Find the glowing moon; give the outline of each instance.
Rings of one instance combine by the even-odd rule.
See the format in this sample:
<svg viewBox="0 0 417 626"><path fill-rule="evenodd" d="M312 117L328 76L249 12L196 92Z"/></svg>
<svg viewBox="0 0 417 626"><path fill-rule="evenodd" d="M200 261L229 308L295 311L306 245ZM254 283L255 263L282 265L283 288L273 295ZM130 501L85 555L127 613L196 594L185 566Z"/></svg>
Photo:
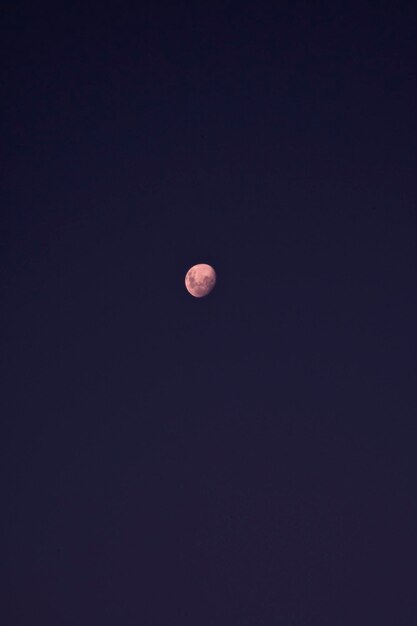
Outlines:
<svg viewBox="0 0 417 626"><path fill-rule="evenodd" d="M209 264L197 264L190 268L187 273L185 279L185 285L189 293L193 296L199 298L203 297L209 294L215 286L216 280L216 274L214 269Z"/></svg>

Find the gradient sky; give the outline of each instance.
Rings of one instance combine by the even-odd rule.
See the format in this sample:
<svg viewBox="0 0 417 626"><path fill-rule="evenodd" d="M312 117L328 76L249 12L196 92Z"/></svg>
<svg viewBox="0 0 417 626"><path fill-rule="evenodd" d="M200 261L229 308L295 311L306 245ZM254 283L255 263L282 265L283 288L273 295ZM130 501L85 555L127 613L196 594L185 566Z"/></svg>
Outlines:
<svg viewBox="0 0 417 626"><path fill-rule="evenodd" d="M123 2L5 3L1 10L2 99L0 271L2 520L4 525L2 625L15 626L414 626L417 622L416 579L417 253L417 12L413 4L320 2ZM194 299L184 289L185 271L198 261L213 264L219 280L208 298Z"/></svg>

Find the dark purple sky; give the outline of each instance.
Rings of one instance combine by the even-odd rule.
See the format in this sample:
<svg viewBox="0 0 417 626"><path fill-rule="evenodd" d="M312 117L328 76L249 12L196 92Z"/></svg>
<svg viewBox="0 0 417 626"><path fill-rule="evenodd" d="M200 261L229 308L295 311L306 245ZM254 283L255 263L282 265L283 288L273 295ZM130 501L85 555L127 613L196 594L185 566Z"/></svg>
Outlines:
<svg viewBox="0 0 417 626"><path fill-rule="evenodd" d="M417 623L416 579L417 253L417 153L416 10L412 4L319 2L243 2L216 3L70 2L66 3L6 2L1 9L2 107L0 269L2 521L4 525L2 625L14 626L412 626ZM184 288L184 272L197 261L213 264L219 278L215 289L207 299L192 299Z"/></svg>

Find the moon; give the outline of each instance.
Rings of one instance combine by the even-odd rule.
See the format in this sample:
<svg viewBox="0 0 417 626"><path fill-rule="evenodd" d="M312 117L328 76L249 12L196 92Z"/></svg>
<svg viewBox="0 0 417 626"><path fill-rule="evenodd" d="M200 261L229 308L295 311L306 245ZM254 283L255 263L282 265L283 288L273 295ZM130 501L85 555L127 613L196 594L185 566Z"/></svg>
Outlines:
<svg viewBox="0 0 417 626"><path fill-rule="evenodd" d="M191 295L197 298L200 298L208 295L214 287L216 283L216 273L212 266L202 263L204 264L197 264L191 267L188 271L185 278L185 284L186 288Z"/></svg>

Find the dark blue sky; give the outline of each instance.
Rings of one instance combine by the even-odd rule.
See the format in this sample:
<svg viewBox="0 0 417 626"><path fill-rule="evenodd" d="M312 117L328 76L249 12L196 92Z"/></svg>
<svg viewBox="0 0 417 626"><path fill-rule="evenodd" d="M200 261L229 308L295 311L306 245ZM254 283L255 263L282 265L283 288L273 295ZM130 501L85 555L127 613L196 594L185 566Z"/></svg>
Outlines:
<svg viewBox="0 0 417 626"><path fill-rule="evenodd" d="M319 2L251 2L195 3L5 3L1 11L2 100L1 195L1 444L3 495L5 602L5 626L307 626L416 625L415 585L417 360L417 222L416 11L412 4ZM184 289L184 273L197 261L214 265L219 283L207 299L192 299Z"/></svg>

